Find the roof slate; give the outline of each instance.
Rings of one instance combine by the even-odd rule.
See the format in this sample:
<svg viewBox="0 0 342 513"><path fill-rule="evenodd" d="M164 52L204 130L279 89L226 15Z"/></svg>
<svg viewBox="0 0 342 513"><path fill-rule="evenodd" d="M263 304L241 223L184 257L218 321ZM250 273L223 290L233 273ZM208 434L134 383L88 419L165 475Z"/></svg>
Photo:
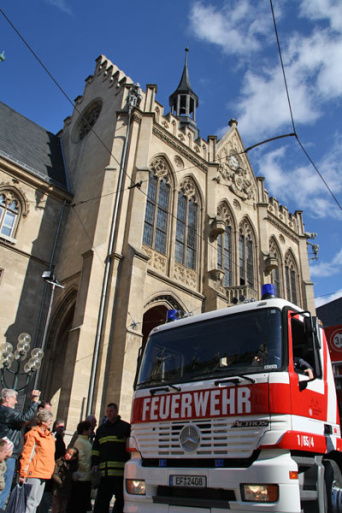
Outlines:
<svg viewBox="0 0 342 513"><path fill-rule="evenodd" d="M30 173L49 183L51 183L67 190L67 186L66 171L64 166L60 138L31 121L1 102L0 103L0 156L24 168Z"/></svg>

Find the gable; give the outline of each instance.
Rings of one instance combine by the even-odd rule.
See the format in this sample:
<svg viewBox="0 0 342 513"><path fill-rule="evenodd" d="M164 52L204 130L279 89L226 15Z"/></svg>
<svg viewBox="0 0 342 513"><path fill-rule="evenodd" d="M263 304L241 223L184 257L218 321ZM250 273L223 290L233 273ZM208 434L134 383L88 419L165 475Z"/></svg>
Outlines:
<svg viewBox="0 0 342 513"><path fill-rule="evenodd" d="M222 183L226 184L234 194L244 201L248 199L256 200L257 196L257 188L255 176L250 164L236 126L236 122L230 124L232 125L230 129L217 144L216 149L216 161L219 162L219 173L218 180Z"/></svg>

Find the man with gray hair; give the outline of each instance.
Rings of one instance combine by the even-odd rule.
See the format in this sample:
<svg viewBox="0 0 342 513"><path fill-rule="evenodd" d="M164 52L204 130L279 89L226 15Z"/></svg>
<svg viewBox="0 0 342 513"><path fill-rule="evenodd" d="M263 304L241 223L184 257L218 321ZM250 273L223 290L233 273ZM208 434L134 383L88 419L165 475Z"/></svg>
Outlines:
<svg viewBox="0 0 342 513"><path fill-rule="evenodd" d="M31 403L25 411L21 413L15 410L18 394L16 390L3 388L0 394L0 438L7 437L13 444L13 453L11 457L7 459L6 464L7 468L4 476L5 482L5 486L0 495L0 509L4 508L8 496L10 492L13 478L16 468L16 463L23 449L24 427L36 414L38 409L40 394L39 390L33 390L31 394Z"/></svg>

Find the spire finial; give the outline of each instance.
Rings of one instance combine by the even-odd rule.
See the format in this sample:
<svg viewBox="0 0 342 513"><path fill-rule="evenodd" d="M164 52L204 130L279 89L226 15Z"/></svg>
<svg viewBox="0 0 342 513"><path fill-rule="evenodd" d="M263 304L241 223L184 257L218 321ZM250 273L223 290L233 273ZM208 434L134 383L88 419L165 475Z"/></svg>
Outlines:
<svg viewBox="0 0 342 513"><path fill-rule="evenodd" d="M189 50L189 46L188 43L185 49L185 53L186 51L185 56L185 65L187 65L188 55Z"/></svg>

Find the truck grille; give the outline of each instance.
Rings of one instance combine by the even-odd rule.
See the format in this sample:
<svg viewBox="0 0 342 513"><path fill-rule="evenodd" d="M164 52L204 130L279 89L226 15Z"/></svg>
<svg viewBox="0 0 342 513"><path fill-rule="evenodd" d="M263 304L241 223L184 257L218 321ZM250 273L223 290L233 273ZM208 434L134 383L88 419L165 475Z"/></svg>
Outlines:
<svg viewBox="0 0 342 513"><path fill-rule="evenodd" d="M231 427L235 424L235 419L224 418L219 420L215 418L191 422L178 421L161 423L153 423L135 424L131 434L138 440L139 448L143 458L197 457L206 458L222 458L226 457L233 458L249 458L258 445L258 441L264 432L269 429L265 421L266 426L235 428ZM185 452L181 446L180 441L180 433L183 427L191 424L196 425L200 432L200 443L196 451L190 454ZM268 421L268 417L263 420Z"/></svg>

